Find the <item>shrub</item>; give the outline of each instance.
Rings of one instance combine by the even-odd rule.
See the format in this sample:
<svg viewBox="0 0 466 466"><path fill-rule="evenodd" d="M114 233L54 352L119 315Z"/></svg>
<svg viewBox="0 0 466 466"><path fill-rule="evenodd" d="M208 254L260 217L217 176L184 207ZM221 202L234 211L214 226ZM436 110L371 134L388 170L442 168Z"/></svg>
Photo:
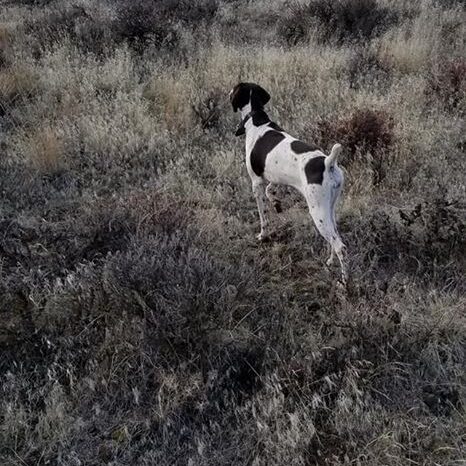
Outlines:
<svg viewBox="0 0 466 466"><path fill-rule="evenodd" d="M326 120L318 122L314 131L317 135L318 143L324 146L330 141L340 142L348 152L350 162L360 158L365 158L369 152L372 168L374 172L374 184L378 184L385 176L385 157L388 150L394 142L393 121L390 115L383 111L378 111L362 108L356 110L347 118L332 120Z"/></svg>
<svg viewBox="0 0 466 466"><path fill-rule="evenodd" d="M154 3L142 1L139 1L119 7L116 29L119 41L125 41L132 47L141 52L144 48L150 42L159 47L176 45L177 37L172 20L163 16L164 7L167 3L163 2L161 7L157 7Z"/></svg>
<svg viewBox="0 0 466 466"><path fill-rule="evenodd" d="M139 52L148 44L154 45L158 48L173 48L177 46L179 39L176 24L181 22L184 27L195 29L205 22L209 22L215 14L218 8L217 0L200 1L198 0L193 2L186 0L181 1L169 0L147 2L143 0L135 2L123 2L119 8L116 28L121 40L126 41Z"/></svg>
<svg viewBox="0 0 466 466"><path fill-rule="evenodd" d="M49 127L44 127L37 130L31 134L25 137L24 146L24 151L23 155L26 159L28 163L42 174L49 174L58 172L63 168L64 160L64 146L56 129Z"/></svg>
<svg viewBox="0 0 466 466"><path fill-rule="evenodd" d="M0 116L7 114L13 106L31 97L37 89L37 82L35 76L26 69L12 67L8 67L0 70Z"/></svg>
<svg viewBox="0 0 466 466"><path fill-rule="evenodd" d="M193 104L192 107L193 111L198 118L200 124L203 129L207 129L212 128L217 126L219 122L221 108L222 90L216 89L209 92L209 94L198 102Z"/></svg>
<svg viewBox="0 0 466 466"><path fill-rule="evenodd" d="M5 403L13 404L24 387L12 382L21 379L23 370L28 372L27 389L38 395L22 401L36 415L47 419L48 413L42 411L41 399L53 386L63 388L71 409L78 411L97 396L101 407L111 418L136 404L145 410L157 405L154 422L176 434L180 428L171 421L176 419L188 430L197 419L204 391L214 401L207 404L212 420L216 412L231 412L231 404L249 397L262 387L264 349L242 344L234 338L236 331L231 325L232 312L245 313L259 295L264 304L267 300L258 287L261 278L250 265L226 263L210 255L192 232L187 213L175 200L142 192L123 200L93 201L75 211L61 212L60 219L25 223L4 218L0 223L2 229L8 227L9 236L0 238L3 271L8 272L8 279L0 282L0 315L9 317L13 305L17 315L26 316L23 321L9 320L12 327L0 333L0 377L5 381L7 371L12 371L9 386L3 385ZM1 430L2 445L9 446L14 437L10 422L8 432ZM90 445L86 453L95 458L99 455L98 443ZM94 419L94 411L85 409L82 414L85 423ZM94 387L90 391L86 383L75 385L73 380L86 380ZM23 451L24 457L34 459L34 451ZM26 427L41 447L41 439ZM232 338L223 334L225 329L232 329ZM17 364L27 353L30 357L22 364ZM54 457L54 451L47 451L47 457ZM108 422L100 417L100 427ZM1 414L7 410L2 403ZM50 434L60 429L49 429Z"/></svg>
<svg viewBox="0 0 466 466"><path fill-rule="evenodd" d="M25 26L26 33L35 39L31 43L39 54L46 48L61 42L64 37L68 37L77 46L86 52L100 54L124 42L128 43L133 49L140 53L149 45L159 48L172 49L177 46L179 39L177 24L182 23L184 27L195 29L203 22L210 21L216 13L218 6L216 0L190 2L186 1L178 2L173 0L151 1L139 0L135 2L125 1L117 3L115 16L105 12L97 15L95 11L91 12L80 6L74 6L46 14L37 19L28 21Z"/></svg>
<svg viewBox="0 0 466 466"><path fill-rule="evenodd" d="M425 92L428 98L433 97L439 100L446 109L457 109L465 99L466 95L466 59L458 58L457 59L443 62L435 69L431 70L428 80Z"/></svg>
<svg viewBox="0 0 466 466"><path fill-rule="evenodd" d="M9 61L6 53L11 41L11 34L9 29L4 26L5 25L0 24L0 70L7 67L9 63Z"/></svg>
<svg viewBox="0 0 466 466"><path fill-rule="evenodd" d="M65 37L69 38L73 43L83 51L100 54L104 52L107 46L111 45L111 32L112 28L110 24L106 22L101 22L100 18L96 17L92 14L88 13L84 7L78 6L73 6L68 8L53 10L41 16L37 19L30 20L26 22L24 27L26 33L30 39L30 43L36 56L40 56L44 50L56 44L60 44Z"/></svg>
<svg viewBox="0 0 466 466"><path fill-rule="evenodd" d="M393 122L390 116L384 111L376 111L369 109L358 109L347 119L342 120L338 126L337 131L341 136L346 147L348 147L351 153L355 154L358 149L364 151L372 153L390 146L393 142L394 137L393 132Z"/></svg>
<svg viewBox="0 0 466 466"><path fill-rule="evenodd" d="M447 8L461 8L465 9L466 7L466 2L463 0L435 0L435 4L439 5L440 7Z"/></svg>
<svg viewBox="0 0 466 466"><path fill-rule="evenodd" d="M465 234L466 222L464 216L465 202L457 199L447 199L443 193L435 193L424 202L393 212L376 210L361 217L352 217L351 222L352 231L348 233L348 243L353 245L355 251L363 251L357 261L360 267L375 266L380 274L386 276L396 271L423 278L432 287L434 282L462 285L461 271L465 264L464 256L461 252L466 246ZM365 247L370 243L371 248Z"/></svg>
<svg viewBox="0 0 466 466"><path fill-rule="evenodd" d="M393 25L397 23L398 19L397 12L387 7L380 6L376 0L338 0L331 2L324 0L313 0L306 4L295 4L290 7L288 16L280 23L279 34L290 44L295 44L306 38L312 31L316 30L318 39L324 43L336 41L340 43L362 39L369 39L380 34Z"/></svg>
<svg viewBox="0 0 466 466"><path fill-rule="evenodd" d="M8 58L7 58L5 53L4 50L0 49L0 70L5 68L7 67L9 63Z"/></svg>
<svg viewBox="0 0 466 466"><path fill-rule="evenodd" d="M161 195L148 195L133 193L124 198L103 200L83 204L78 207L74 204L64 204L58 209L52 209L48 203L43 211L36 205L34 209L46 218L48 222L31 221L27 223L10 216L0 217L0 227L9 229L9 236L0 238L0 252L2 259L2 285L0 293L12 294L23 293L27 295L36 295L39 301L52 292L50 288L58 280L72 274L85 263L89 269L92 262L98 263L109 254L125 253L128 249L132 237L138 235L142 237L165 236L175 233L178 229L187 230L190 213L175 200Z"/></svg>
<svg viewBox="0 0 466 466"><path fill-rule="evenodd" d="M409 211L399 211L400 217L407 230L407 239L414 250L419 249L421 253L416 254L424 263L431 264L434 260L438 265L454 257L461 260L461 252L466 246L466 221L464 217L465 203L458 200L449 200L443 195L436 195L431 201L417 205Z"/></svg>
<svg viewBox="0 0 466 466"><path fill-rule="evenodd" d="M194 353L204 350L210 335L215 329L227 327L233 310L238 302L232 303L228 287L234 287L236 297L242 296L250 278L247 267L235 267L209 256L207 252L197 247L190 235L183 232L176 232L171 234L161 234L136 238L129 236L130 241L126 250L113 254L106 262L106 279L115 294L115 302L120 302L123 310L127 304L138 305L134 298L134 294L141 296L146 306L152 310L152 323L156 326L155 345L158 340L159 351L166 351L165 358L176 363L177 359L189 360Z"/></svg>
<svg viewBox="0 0 466 466"><path fill-rule="evenodd" d="M278 35L285 40L288 45L296 45L305 40L311 27L309 18L307 16L307 7L298 3L296 4L291 4L287 13L287 16L281 19L278 24Z"/></svg>
<svg viewBox="0 0 466 466"><path fill-rule="evenodd" d="M211 21L215 15L219 7L218 0L180 0L165 0L163 3L157 2L157 7L159 10L161 15L171 20L176 20L188 25L192 25L200 22Z"/></svg>
<svg viewBox="0 0 466 466"><path fill-rule="evenodd" d="M13 3L16 5L23 5L39 7L44 7L50 4L50 3L55 0L9 0L8 3Z"/></svg>
<svg viewBox="0 0 466 466"><path fill-rule="evenodd" d="M385 83L388 79L390 75L390 68L387 63L386 63L379 58L378 54L369 48L364 47L362 48L358 48L349 61L348 66L348 75L350 82L350 86L353 88L357 88L361 85L379 85Z"/></svg>

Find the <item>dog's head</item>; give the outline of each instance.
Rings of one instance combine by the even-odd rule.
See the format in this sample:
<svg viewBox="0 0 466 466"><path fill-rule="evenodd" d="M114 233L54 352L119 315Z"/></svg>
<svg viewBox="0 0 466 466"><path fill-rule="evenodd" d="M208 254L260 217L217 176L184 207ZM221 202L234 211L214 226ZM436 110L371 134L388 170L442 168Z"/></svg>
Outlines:
<svg viewBox="0 0 466 466"><path fill-rule="evenodd" d="M270 99L269 93L259 85L252 83L238 83L230 92L230 100L234 112L240 110L250 103L250 111L261 110Z"/></svg>

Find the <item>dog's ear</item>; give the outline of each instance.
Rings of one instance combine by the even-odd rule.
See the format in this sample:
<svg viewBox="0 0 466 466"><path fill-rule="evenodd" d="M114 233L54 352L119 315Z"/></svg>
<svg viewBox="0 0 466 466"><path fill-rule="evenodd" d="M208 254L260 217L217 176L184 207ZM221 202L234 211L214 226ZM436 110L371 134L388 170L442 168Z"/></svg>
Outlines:
<svg viewBox="0 0 466 466"><path fill-rule="evenodd" d="M240 136L245 134L245 120L242 120L236 130L235 135L236 136Z"/></svg>
<svg viewBox="0 0 466 466"><path fill-rule="evenodd" d="M230 92L230 101L234 112L243 107L249 103L249 94L250 92L245 83L238 83Z"/></svg>
<svg viewBox="0 0 466 466"><path fill-rule="evenodd" d="M258 85L254 84L251 87L251 106L252 110L260 110L268 103L270 99L270 95L265 89Z"/></svg>

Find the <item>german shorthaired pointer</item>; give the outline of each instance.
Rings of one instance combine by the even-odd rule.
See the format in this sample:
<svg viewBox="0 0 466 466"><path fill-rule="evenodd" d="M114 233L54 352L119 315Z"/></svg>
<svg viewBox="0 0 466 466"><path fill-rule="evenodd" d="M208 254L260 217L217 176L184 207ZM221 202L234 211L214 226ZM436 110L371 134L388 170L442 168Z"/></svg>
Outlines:
<svg viewBox="0 0 466 466"><path fill-rule="evenodd" d="M263 107L270 99L270 94L258 85L251 83L239 83L230 91L230 101L235 112L240 110L242 119L235 136L246 134L246 166L252 182L252 187L259 211L261 229L258 239L262 241L268 238L270 232L266 196L272 204L277 212L281 212L280 200L276 196L273 186L279 184L291 186L303 194L307 202L310 214L319 232L331 246L331 254L326 265L332 264L335 253L340 261L343 284L347 282L347 270L345 258L345 247L338 232L335 219L335 205L342 189L344 179L343 174L337 163L337 158L341 150L341 144L335 144L332 149L330 155L326 156L318 147L304 143L291 136L276 124L270 120Z"/></svg>

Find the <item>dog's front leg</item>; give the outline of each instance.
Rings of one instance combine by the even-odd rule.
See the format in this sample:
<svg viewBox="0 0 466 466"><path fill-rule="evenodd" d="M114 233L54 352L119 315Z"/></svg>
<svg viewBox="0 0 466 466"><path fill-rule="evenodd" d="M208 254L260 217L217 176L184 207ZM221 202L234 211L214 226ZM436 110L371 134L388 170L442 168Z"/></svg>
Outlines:
<svg viewBox="0 0 466 466"><path fill-rule="evenodd" d="M260 234L256 236L259 241L263 241L267 239L269 235L269 230L268 207L266 202L265 187L263 180L254 180L252 185L253 193L256 199L257 204L259 213L261 228Z"/></svg>

